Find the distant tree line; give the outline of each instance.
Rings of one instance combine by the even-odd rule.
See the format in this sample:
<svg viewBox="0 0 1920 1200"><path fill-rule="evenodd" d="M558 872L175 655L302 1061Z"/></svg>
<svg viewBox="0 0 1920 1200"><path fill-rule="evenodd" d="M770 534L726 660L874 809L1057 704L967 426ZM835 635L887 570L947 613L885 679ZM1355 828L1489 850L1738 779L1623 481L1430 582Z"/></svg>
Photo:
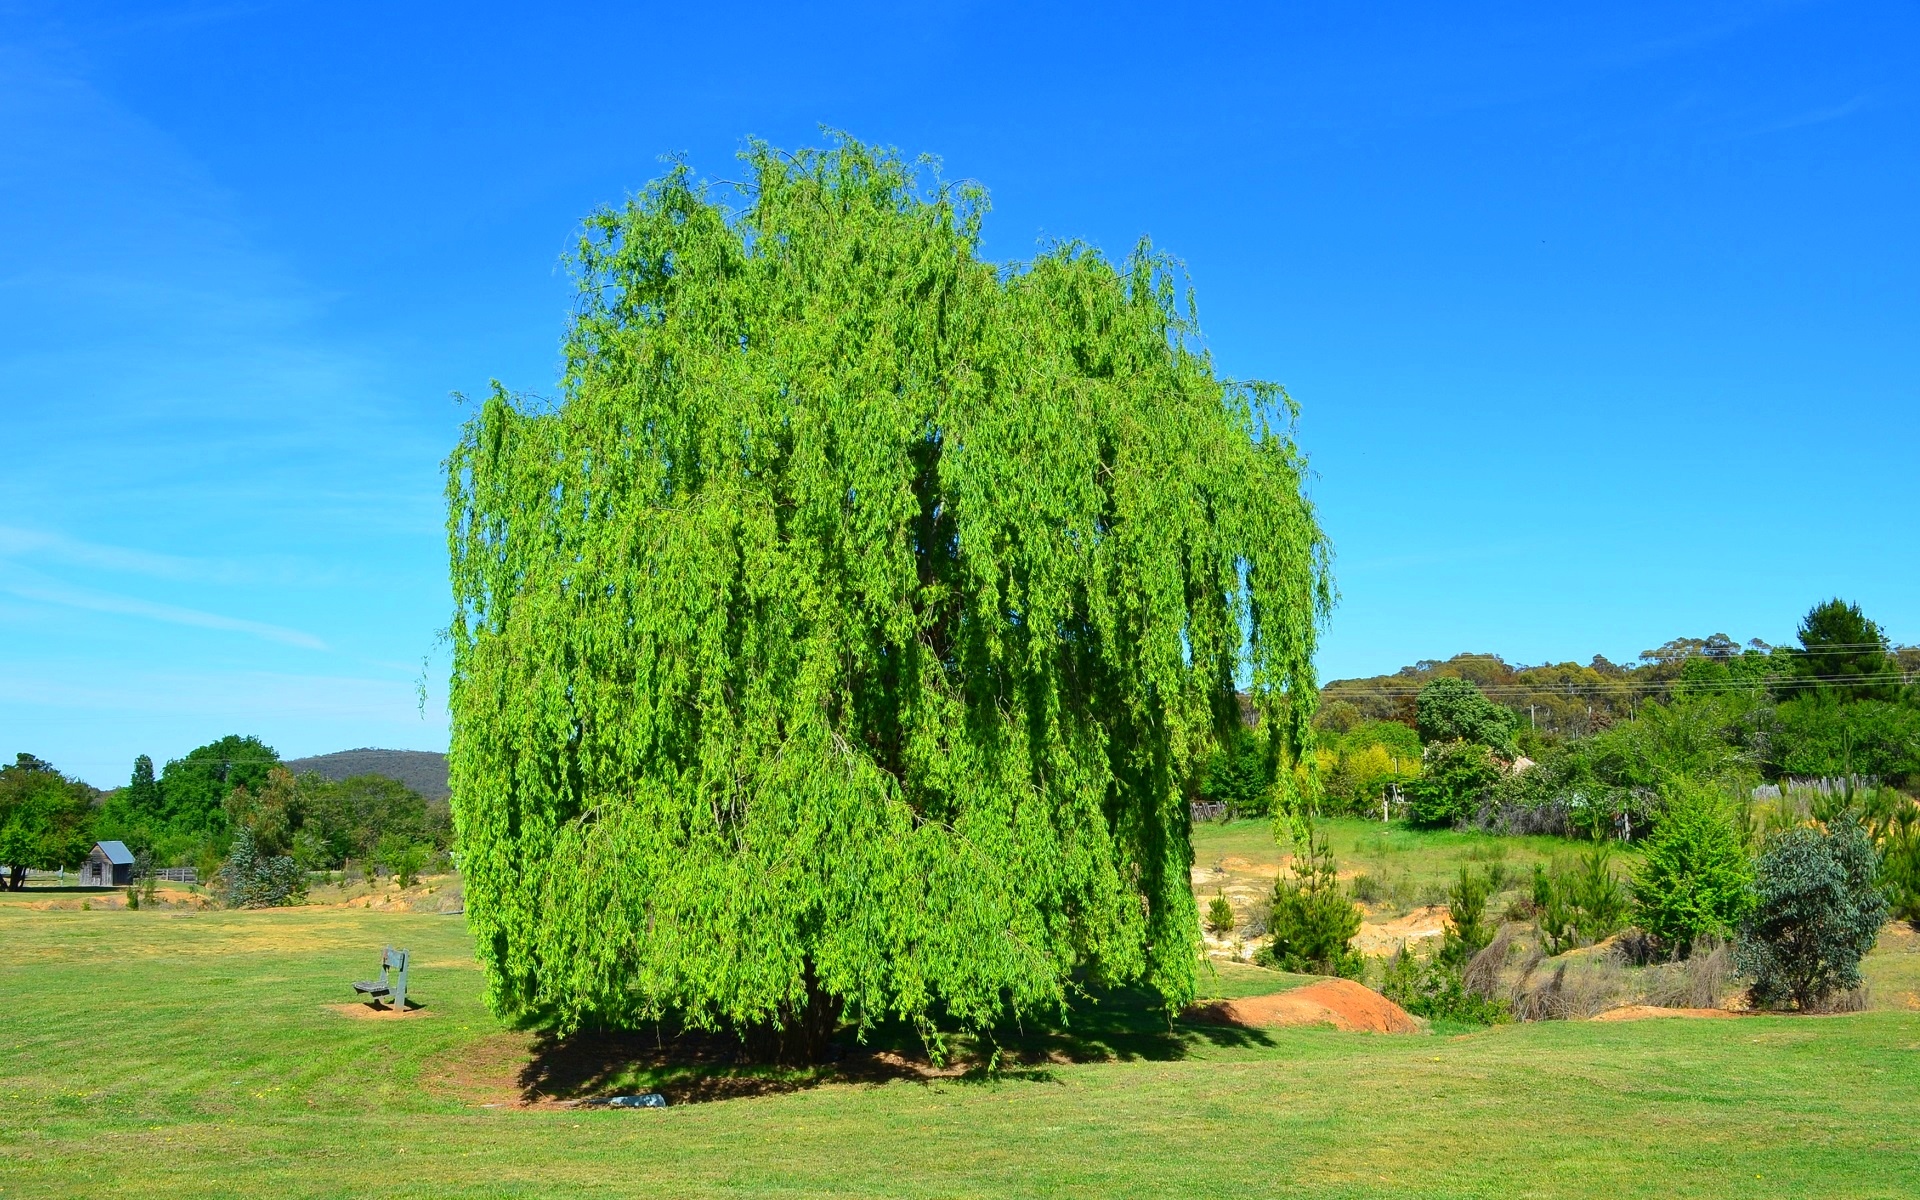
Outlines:
<svg viewBox="0 0 1920 1200"><path fill-rule="evenodd" d="M301 872L377 865L409 874L450 848L453 833L447 804L428 800L396 780L373 774L331 781L311 771L295 777L273 748L253 736L229 735L170 761L157 774L150 756L137 757L127 786L103 793L27 753L0 770L0 863L8 866L7 887L21 888L27 870L76 867L96 840L118 839L128 845L143 866L193 866L204 881L218 876L244 834L246 854L266 864L283 857Z"/></svg>

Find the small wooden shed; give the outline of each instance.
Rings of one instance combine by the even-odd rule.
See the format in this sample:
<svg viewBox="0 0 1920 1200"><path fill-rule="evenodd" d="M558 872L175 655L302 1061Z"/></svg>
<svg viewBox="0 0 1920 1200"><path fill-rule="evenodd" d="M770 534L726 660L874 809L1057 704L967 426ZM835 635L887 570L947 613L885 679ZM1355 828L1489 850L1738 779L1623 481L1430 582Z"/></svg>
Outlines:
<svg viewBox="0 0 1920 1200"><path fill-rule="evenodd" d="M127 886L131 884L135 857L120 840L96 842L82 866L80 883L84 886Z"/></svg>

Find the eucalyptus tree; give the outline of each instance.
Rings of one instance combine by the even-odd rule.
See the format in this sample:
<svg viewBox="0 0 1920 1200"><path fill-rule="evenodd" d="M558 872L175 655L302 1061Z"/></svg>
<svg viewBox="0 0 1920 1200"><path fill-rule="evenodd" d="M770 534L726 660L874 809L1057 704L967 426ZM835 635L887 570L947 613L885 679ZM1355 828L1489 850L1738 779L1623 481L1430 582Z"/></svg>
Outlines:
<svg viewBox="0 0 1920 1200"><path fill-rule="evenodd" d="M839 1024L903 1017L929 1033L1058 1006L1079 985L1144 981L1175 1005L1193 996L1198 943L1183 779L1240 719L1235 685L1248 687L1277 756L1295 763L1310 738L1315 631L1330 602L1327 545L1301 488L1305 465L1290 435L1293 404L1278 387L1221 378L1202 347L1174 265L1144 244L1119 265L1080 245L1060 245L1017 267L980 257L981 190L938 180L932 165L848 142L792 156L755 144L744 184L700 186L681 165L624 205L589 217L573 261L579 284L559 402L529 405L496 388L467 424L448 464L453 653L451 779L467 901L495 1008L573 1027L670 1019L696 1027L778 1032L785 1053L815 1052Z"/></svg>

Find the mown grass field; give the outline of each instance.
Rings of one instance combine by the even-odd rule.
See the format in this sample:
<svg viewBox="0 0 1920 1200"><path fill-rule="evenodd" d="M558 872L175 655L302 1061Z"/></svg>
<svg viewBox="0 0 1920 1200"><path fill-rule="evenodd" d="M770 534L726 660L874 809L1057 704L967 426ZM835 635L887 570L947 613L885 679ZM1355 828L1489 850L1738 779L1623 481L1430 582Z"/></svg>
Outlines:
<svg viewBox="0 0 1920 1200"><path fill-rule="evenodd" d="M1054 1063L989 1077L841 1082L649 1112L482 1106L514 1101L529 1078L557 1089L593 1090L591 1040L559 1054L488 1016L461 917L324 908L263 912L41 911L8 897L0 918L0 1197L76 1195L111 1181L122 1195L217 1196L1200 1196L1910 1196L1920 1193L1912 1131L1920 1120L1920 1012L1880 1011L1842 1017L1536 1024L1453 1036L1386 1037L1313 1030L1255 1032L1089 1020ZM335 1011L387 941L412 948L421 1013L403 1020L353 1020ZM1229 967L1214 990L1242 992L1289 981Z"/></svg>

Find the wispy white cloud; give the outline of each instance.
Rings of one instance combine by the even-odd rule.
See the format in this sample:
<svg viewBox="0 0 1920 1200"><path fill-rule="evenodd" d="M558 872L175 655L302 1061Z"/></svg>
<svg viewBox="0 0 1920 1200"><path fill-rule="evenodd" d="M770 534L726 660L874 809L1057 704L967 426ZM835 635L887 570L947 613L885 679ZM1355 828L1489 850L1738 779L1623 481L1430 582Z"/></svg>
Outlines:
<svg viewBox="0 0 1920 1200"><path fill-rule="evenodd" d="M1818 125L1845 118L1868 107L1870 99L1864 95L1858 95L1843 103L1814 109L1752 131L1755 136Z"/></svg>
<svg viewBox="0 0 1920 1200"><path fill-rule="evenodd" d="M327 650L327 644L313 634L277 625L149 601L139 598L79 589L57 584L10 579L0 583L0 590L20 598L80 610L138 617L173 624L246 634L267 640L311 650Z"/></svg>
<svg viewBox="0 0 1920 1200"><path fill-rule="evenodd" d="M0 557L42 557L69 565L169 580L228 584L255 581L260 573L236 563L171 555L80 540L47 531L0 525Z"/></svg>

